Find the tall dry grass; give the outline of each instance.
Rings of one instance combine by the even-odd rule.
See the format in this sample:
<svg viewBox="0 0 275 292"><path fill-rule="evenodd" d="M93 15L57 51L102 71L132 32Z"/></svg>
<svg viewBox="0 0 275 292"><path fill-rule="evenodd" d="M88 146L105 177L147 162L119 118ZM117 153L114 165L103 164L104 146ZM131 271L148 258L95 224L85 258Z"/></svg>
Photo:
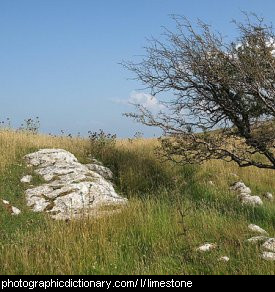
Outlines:
<svg viewBox="0 0 275 292"><path fill-rule="evenodd" d="M1 149L0 154L0 171L2 171L8 166L17 161L18 156L31 149L48 148L63 148L75 153L82 154L84 153L88 146L88 140L80 138L70 138L61 136L57 137L46 135L41 134L37 135L22 131L6 130L0 130L0 145Z"/></svg>

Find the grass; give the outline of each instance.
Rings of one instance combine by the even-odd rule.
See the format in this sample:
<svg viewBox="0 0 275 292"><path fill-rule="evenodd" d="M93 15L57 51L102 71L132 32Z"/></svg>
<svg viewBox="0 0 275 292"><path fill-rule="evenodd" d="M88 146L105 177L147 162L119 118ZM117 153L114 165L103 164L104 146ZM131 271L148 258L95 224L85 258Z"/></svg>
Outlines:
<svg viewBox="0 0 275 292"><path fill-rule="evenodd" d="M274 171L252 168L240 169L236 165L217 161L210 161L201 166L190 166L182 167L158 161L154 153L155 140L137 139L133 141L119 140L113 145L106 145L102 148L92 147L88 140L77 138L54 137L9 131L0 131L0 198L8 200L23 211L19 216L11 216L0 203L0 274L271 274L275 275L275 263L260 259L261 246L247 244L245 240L254 235L246 227L251 223L257 224L266 229L272 237L275 233L275 209L274 202L264 202L264 206L254 208L241 206L235 195L228 191L229 185L236 180L242 180L251 188L253 193L259 195L267 191L275 193ZM53 221L45 215L31 212L25 204L24 193L25 186L20 183L20 178L29 172L22 159L23 155L37 149L46 147L62 148L74 153L81 162L88 162L87 155L91 154L112 169L117 192L129 199L129 204L122 212L111 217L68 222ZM206 242L215 242L219 246L215 250L205 253L198 252L195 248ZM222 256L228 256L231 260L226 263L217 260ZM40 177L35 177L34 185L40 183Z"/></svg>

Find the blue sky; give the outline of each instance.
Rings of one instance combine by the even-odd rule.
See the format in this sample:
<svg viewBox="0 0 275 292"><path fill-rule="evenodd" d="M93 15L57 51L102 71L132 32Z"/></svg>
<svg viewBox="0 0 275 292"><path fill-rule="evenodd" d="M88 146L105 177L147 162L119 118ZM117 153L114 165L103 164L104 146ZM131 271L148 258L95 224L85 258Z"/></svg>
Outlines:
<svg viewBox="0 0 275 292"><path fill-rule="evenodd" d="M141 126L122 116L123 112L131 111L132 107L127 104L127 100L140 100L150 106L154 107L154 102L149 101L145 91L137 92L142 86L135 81L127 79L133 76L118 64L124 59L135 60L135 56L143 53L142 47L146 45L146 37L159 36L162 30L161 26L174 27L168 14L181 14L192 20L199 18L205 21L224 34L230 37L234 35L234 27L230 22L233 18L241 19L241 11L255 12L270 22L274 22L275 0L233 0L229 1L207 0L77 0L0 0L0 120L10 118L14 126L18 126L26 118L39 116L42 132L59 134L62 129L67 133L86 135L89 130L96 131L100 129L117 134L121 137L131 137L137 131L141 131L147 136L160 133L157 130Z"/></svg>

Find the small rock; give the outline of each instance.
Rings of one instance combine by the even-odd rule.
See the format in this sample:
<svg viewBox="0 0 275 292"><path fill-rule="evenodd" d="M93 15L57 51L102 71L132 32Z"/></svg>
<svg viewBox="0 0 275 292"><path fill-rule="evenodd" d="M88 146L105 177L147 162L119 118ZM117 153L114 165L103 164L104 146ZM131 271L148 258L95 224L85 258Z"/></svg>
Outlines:
<svg viewBox="0 0 275 292"><path fill-rule="evenodd" d="M216 244L211 243L207 243L203 245L202 245L195 250L202 251L208 251L213 249L216 248Z"/></svg>
<svg viewBox="0 0 275 292"><path fill-rule="evenodd" d="M21 209L20 211L17 207L12 206L9 201L5 200L2 200L3 204L4 204L7 211L12 215L18 215L21 213Z"/></svg>
<svg viewBox="0 0 275 292"><path fill-rule="evenodd" d="M267 199L268 200L272 201L273 200L273 196L272 193L268 192L267 192L263 194L263 197Z"/></svg>
<svg viewBox="0 0 275 292"><path fill-rule="evenodd" d="M208 181L208 184L214 186L214 182L212 181Z"/></svg>
<svg viewBox="0 0 275 292"><path fill-rule="evenodd" d="M270 238L261 246L264 248L273 252L275 252L275 238Z"/></svg>
<svg viewBox="0 0 275 292"><path fill-rule="evenodd" d="M223 256L219 258L219 261L228 262L230 260L229 257L225 256Z"/></svg>
<svg viewBox="0 0 275 292"><path fill-rule="evenodd" d="M30 183L32 180L32 176L31 175L27 175L21 178L23 179L19 180L23 183Z"/></svg>
<svg viewBox="0 0 275 292"><path fill-rule="evenodd" d="M266 231L257 225L253 224L249 224L248 226L249 230L254 231L252 232L256 232L262 234L268 234Z"/></svg>
<svg viewBox="0 0 275 292"><path fill-rule="evenodd" d="M18 207L11 206L11 214L14 215L19 215L21 212L22 211L17 208Z"/></svg>
<svg viewBox="0 0 275 292"><path fill-rule="evenodd" d="M258 196L252 196L247 194L241 193L238 197L243 205L257 206L262 205L263 205L263 203L260 197Z"/></svg>
<svg viewBox="0 0 275 292"><path fill-rule="evenodd" d="M263 252L261 257L266 260L274 261L275 259L275 253L273 252Z"/></svg>
<svg viewBox="0 0 275 292"><path fill-rule="evenodd" d="M230 187L230 191L231 190L238 192L238 193L251 194L251 189L248 187L242 182L236 182Z"/></svg>
<svg viewBox="0 0 275 292"><path fill-rule="evenodd" d="M256 236L252 237L246 240L247 242L252 243L257 243L266 241L268 238L269 237L263 236Z"/></svg>

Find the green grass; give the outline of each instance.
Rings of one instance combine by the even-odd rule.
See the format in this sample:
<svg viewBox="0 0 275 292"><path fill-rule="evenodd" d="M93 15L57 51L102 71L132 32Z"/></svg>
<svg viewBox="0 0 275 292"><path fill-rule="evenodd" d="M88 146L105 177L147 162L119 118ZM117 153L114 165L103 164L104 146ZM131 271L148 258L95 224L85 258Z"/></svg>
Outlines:
<svg viewBox="0 0 275 292"><path fill-rule="evenodd" d="M274 177L273 172L251 168L243 170L233 165L215 161L202 166L191 166L181 167L159 161L153 153L154 142L142 140L131 143L120 141L116 144L99 150L90 146L87 141L61 140L44 139L39 136L21 138L24 143L16 143L1 156L9 159L0 170L0 198L8 200L23 211L19 216L11 216L0 203L0 274L271 274L275 274L275 263L260 259L261 246L248 244L244 241L253 235L246 226L251 223L257 224L266 229L272 237L275 233L275 203L265 201L262 207L243 207L228 189L233 180L229 173L234 172L251 187L254 194L260 194L265 191L275 192ZM129 204L122 212L113 216L99 219L87 219L82 221L62 222L53 221L45 215L31 212L25 203L24 194L25 186L19 182L22 176L33 171L25 166L22 159L23 155L41 147L57 147L67 149L75 154L81 162L89 162L88 158L89 153L99 159L115 173L114 181L117 192L129 199ZM204 253L196 251L197 247L206 242L215 242L218 246L215 250ZM229 256L230 261L226 263L217 260L222 256ZM5 144L9 138L0 136L0 143ZM41 183L40 178L36 176L33 184ZM208 180L213 180L214 185L209 185ZM15 150L10 156L11 149Z"/></svg>

